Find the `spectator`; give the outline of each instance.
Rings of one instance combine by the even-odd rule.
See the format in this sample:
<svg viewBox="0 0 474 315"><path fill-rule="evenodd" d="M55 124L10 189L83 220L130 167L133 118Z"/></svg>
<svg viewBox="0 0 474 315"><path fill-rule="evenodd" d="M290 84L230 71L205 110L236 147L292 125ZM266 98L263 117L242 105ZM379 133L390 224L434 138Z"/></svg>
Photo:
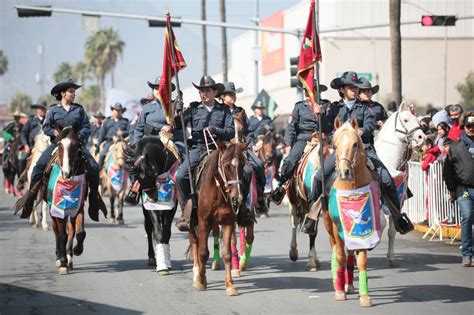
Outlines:
<svg viewBox="0 0 474 315"><path fill-rule="evenodd" d="M448 105L447 107L447 111L451 120L452 120L452 125L450 130L448 134L448 137L454 141L458 140L461 137L462 129L460 125L460 118L463 112L463 108L460 104L456 104L454 105Z"/></svg>
<svg viewBox="0 0 474 315"><path fill-rule="evenodd" d="M424 154L424 158L422 164L422 170L424 171L428 171L430 165L436 161L441 152L439 148L433 144L433 140L429 139L431 138L426 138L423 143L422 148Z"/></svg>
<svg viewBox="0 0 474 315"><path fill-rule="evenodd" d="M474 216L474 122L474 112L469 112L464 114L462 124L463 130L459 140L455 141L450 148L444 164L443 173L444 180L450 193L451 200L458 202L461 214L461 231L462 257L462 265L466 267L472 266L472 258L473 254L472 241L472 227Z"/></svg>
<svg viewBox="0 0 474 315"><path fill-rule="evenodd" d="M395 102L394 101L390 101L387 106L387 115L390 116L397 111L397 106Z"/></svg>
<svg viewBox="0 0 474 315"><path fill-rule="evenodd" d="M444 141L446 140L449 132L450 128L448 124L444 122L442 122L438 124L437 129L437 137L436 137L434 142L436 146L438 146L441 152L443 152Z"/></svg>
<svg viewBox="0 0 474 315"><path fill-rule="evenodd" d="M446 158L450 148L453 142L450 138L446 138L443 143L443 151L442 149L441 154L438 158L438 161L443 164Z"/></svg>

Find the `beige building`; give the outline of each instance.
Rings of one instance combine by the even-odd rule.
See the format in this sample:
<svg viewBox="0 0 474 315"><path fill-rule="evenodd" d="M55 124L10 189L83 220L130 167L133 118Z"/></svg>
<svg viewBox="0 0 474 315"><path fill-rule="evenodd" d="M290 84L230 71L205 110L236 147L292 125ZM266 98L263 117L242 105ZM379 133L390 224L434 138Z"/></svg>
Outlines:
<svg viewBox="0 0 474 315"><path fill-rule="evenodd" d="M327 32L335 29L370 25L389 24L389 0L364 0L360 1L340 0L320 0L320 36L323 59L320 68L321 82L329 86L331 80L344 71L352 70L362 74L371 79L373 85L380 84L380 91L376 96L381 103L390 100L391 88L391 60L389 34L389 28L385 27L339 32ZM460 96L456 89L457 84L464 81L469 72L474 70L474 19L463 19L456 22L456 26L448 27L423 27L419 24L402 25L402 89L404 99L422 106L430 103L437 107L444 106L445 54L445 46L447 55L447 81L446 96L448 104L460 101ZM263 58L260 63L259 89L264 88L275 100L279 106L276 112L280 114L290 113L297 98L295 89L290 87L290 67L289 58L299 55L300 43L296 36L264 33L260 37ZM233 39L230 51L231 68L229 72L229 78L245 90L239 96L238 104L248 109L255 98L254 48L254 33L249 31ZM421 20L421 16L428 14L423 9L439 15L456 15L460 17L474 16L474 5L472 0L414 0L402 1L401 23ZM310 1L306 0L284 11L279 11L263 21L266 25L291 29L305 28ZM338 100L337 92L331 89L322 96L331 100ZM189 87L183 91L187 94L194 95L197 91ZM218 80L222 78L221 74L212 74ZM447 39L445 43L445 31Z"/></svg>

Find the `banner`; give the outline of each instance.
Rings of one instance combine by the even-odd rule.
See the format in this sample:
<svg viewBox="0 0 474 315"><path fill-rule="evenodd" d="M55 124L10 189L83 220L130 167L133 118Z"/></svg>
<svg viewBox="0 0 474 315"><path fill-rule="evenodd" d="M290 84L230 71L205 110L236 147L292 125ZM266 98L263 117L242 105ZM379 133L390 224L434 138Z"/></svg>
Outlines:
<svg viewBox="0 0 474 315"><path fill-rule="evenodd" d="M261 37L262 55L262 71L263 75L268 75L285 69L284 56L284 34L280 33L263 32ZM278 11L278 12L267 18L261 21L260 25L266 27L284 28L284 11Z"/></svg>

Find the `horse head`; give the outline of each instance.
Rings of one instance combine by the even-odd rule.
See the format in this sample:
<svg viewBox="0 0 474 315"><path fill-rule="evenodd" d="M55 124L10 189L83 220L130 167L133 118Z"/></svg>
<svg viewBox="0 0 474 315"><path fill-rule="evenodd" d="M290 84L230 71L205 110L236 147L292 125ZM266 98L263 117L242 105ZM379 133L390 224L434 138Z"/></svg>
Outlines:
<svg viewBox="0 0 474 315"><path fill-rule="evenodd" d="M245 151L249 143L232 143L227 145L227 146L218 141L218 156L216 174L215 178L219 178L218 181L222 183L221 187L224 187L224 194L230 199L230 203L233 210L236 213L243 201L243 196L241 187L242 183L243 171L246 161Z"/></svg>
<svg viewBox="0 0 474 315"><path fill-rule="evenodd" d="M63 178L70 178L71 175L73 175L76 169L76 162L80 160L79 155L79 146L77 132L76 128L73 126L69 126L62 128L59 126L54 127L58 133L57 140L59 156L58 165L60 167Z"/></svg>
<svg viewBox="0 0 474 315"><path fill-rule="evenodd" d="M277 143L275 138L272 132L268 131L265 135L263 142L262 148L261 150L263 159L262 161L266 163L271 163L275 154L276 146Z"/></svg>
<svg viewBox="0 0 474 315"><path fill-rule="evenodd" d="M333 138L334 142L334 146L336 157L336 170L339 179L347 181L353 181L356 169L362 165L365 167L366 163L365 158L365 154L363 144L358 134L358 127L357 120L353 117L347 122L343 124L337 117L334 124L336 130Z"/></svg>
<svg viewBox="0 0 474 315"><path fill-rule="evenodd" d="M245 138L244 122L246 118L246 114L244 110L239 110L241 111L238 111L232 115L234 121L235 137L234 136L235 141L239 141L241 139Z"/></svg>
<svg viewBox="0 0 474 315"><path fill-rule="evenodd" d="M113 148L114 160L116 164L119 168L121 168L125 167L125 162L126 158L125 153L127 146L125 139L121 137L114 137L114 143Z"/></svg>

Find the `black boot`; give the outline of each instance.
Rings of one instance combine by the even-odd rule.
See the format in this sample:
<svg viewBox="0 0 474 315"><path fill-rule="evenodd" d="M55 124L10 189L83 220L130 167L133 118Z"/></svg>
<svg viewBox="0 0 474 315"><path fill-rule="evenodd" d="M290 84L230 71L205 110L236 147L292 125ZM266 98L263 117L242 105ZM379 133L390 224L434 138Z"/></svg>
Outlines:
<svg viewBox="0 0 474 315"><path fill-rule="evenodd" d="M138 204L139 202L140 189L140 185L138 181L134 181L129 190L125 198L125 202L130 205L134 206Z"/></svg>
<svg viewBox="0 0 474 315"><path fill-rule="evenodd" d="M280 205L282 201L285 196L286 190L283 186L283 184L281 184L271 193L270 200L273 201L276 205Z"/></svg>
<svg viewBox="0 0 474 315"><path fill-rule="evenodd" d="M398 219L394 219L394 224L396 231L403 235L408 233L414 230L414 227L412 223L408 217L406 213L402 213L400 217Z"/></svg>
<svg viewBox="0 0 474 315"><path fill-rule="evenodd" d="M263 193L263 189L257 188L258 189L257 194L258 194L257 209L257 213L264 214L268 213L269 210L267 204L264 192Z"/></svg>
<svg viewBox="0 0 474 315"><path fill-rule="evenodd" d="M192 211L192 201L193 200L189 199L186 204L182 203L181 204L181 208L182 212L181 217L177 219L176 226L180 232L189 232L190 230L190 222Z"/></svg>

